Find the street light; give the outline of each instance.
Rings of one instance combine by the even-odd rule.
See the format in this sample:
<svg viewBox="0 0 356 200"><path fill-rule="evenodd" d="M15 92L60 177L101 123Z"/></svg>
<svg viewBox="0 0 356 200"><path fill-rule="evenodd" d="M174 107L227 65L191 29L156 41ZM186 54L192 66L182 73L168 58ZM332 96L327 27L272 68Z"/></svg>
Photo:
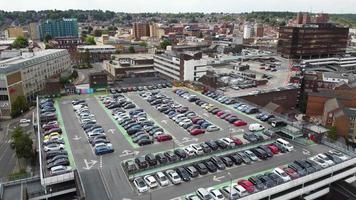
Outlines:
<svg viewBox="0 0 356 200"><path fill-rule="evenodd" d="M233 182L232 177L230 172L228 172L228 175L230 179L230 184L229 188L230 192L230 199L232 199L232 180Z"/></svg>

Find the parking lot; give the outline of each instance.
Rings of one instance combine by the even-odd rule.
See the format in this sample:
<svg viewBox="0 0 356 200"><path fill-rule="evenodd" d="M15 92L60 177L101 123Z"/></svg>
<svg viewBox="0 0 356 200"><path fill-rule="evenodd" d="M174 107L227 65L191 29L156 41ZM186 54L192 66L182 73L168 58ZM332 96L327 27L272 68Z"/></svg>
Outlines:
<svg viewBox="0 0 356 200"><path fill-rule="evenodd" d="M145 169L139 173L129 174L123 169L122 162L128 160L150 153L154 153L181 148L194 144L226 137L237 136L244 144L249 143L241 136L248 131L248 125L239 127L233 125L211 113L201 107L178 96L173 92L171 88L160 89L160 93L171 98L174 102L182 105L216 126L220 128L220 130L197 135L192 135L186 130L164 114L159 111L142 98L139 91L133 92L123 93L123 96L134 103L136 107L144 110L150 120L163 129L165 133L172 135L173 139L168 141L162 142L153 141L155 143L142 146L133 143L122 126L117 123L110 111L102 103L99 96L87 96L83 97L88 105L90 112L94 115L97 122L103 128L115 151L111 153L97 156L88 141L87 136L83 130L73 109L71 98L61 99L58 104L60 112L59 119L63 121L66 134L68 138L73 156L75 161L75 165L81 175L88 199L163 199L182 199L186 195L192 193L201 187L207 188L221 184L243 177L265 171L290 162L328 151L327 147L322 145L304 146L294 143L294 151L287 153L283 153L277 154L270 159L256 161L248 165L247 164L235 165L224 170L218 170L214 173L209 173L190 180L179 185L171 185L164 187L159 187L148 193L139 193L131 179L149 172ZM201 94L197 93L195 95L222 110L227 110L249 124L256 123L260 123L266 128L270 128L269 124L258 120L253 116L239 111L229 106L220 103ZM217 152L216 155L222 154L226 151L233 152L241 151L245 146L235 148ZM185 161L188 165L200 158L193 158ZM164 170L160 166L149 170L157 171ZM180 165L179 162L170 165L174 168ZM266 141L271 141L265 136L263 136ZM261 144L255 143L253 147ZM104 188L99 190L95 188ZM227 174L231 173L231 177Z"/></svg>

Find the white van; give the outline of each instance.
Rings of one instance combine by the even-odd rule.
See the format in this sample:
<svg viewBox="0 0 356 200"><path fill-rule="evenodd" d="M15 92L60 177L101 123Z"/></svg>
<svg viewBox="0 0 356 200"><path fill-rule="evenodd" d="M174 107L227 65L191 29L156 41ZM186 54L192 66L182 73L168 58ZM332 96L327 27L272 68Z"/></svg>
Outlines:
<svg viewBox="0 0 356 200"><path fill-rule="evenodd" d="M294 149L293 145L292 145L287 141L283 139L279 138L275 141L284 147L289 151L292 151Z"/></svg>
<svg viewBox="0 0 356 200"><path fill-rule="evenodd" d="M257 123L254 123L249 125L249 130L252 131L261 131L265 129L266 128L262 125Z"/></svg>

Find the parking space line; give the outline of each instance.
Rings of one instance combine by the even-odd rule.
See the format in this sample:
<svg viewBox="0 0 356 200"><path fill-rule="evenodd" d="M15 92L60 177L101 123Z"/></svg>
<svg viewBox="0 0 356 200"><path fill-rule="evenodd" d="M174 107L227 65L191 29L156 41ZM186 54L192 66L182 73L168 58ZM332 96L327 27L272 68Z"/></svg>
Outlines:
<svg viewBox="0 0 356 200"><path fill-rule="evenodd" d="M59 107L58 100L55 100L54 106L56 109L57 120L58 120L60 128L62 129L62 136L65 143L65 148L68 153L68 157L71 165L73 169L76 169L76 166L74 158L72 153L70 143L67 134L66 129L64 125L64 122L62 118L61 112Z"/></svg>
<svg viewBox="0 0 356 200"><path fill-rule="evenodd" d="M131 146L135 149L139 148L139 146L137 144L133 143L132 139L130 137L127 133L125 129L117 123L117 121L113 118L111 113L110 113L109 109L108 109L102 104L98 98L98 96L94 96L97 98L95 98L98 103L100 106L106 113L115 125L119 131L124 137Z"/></svg>

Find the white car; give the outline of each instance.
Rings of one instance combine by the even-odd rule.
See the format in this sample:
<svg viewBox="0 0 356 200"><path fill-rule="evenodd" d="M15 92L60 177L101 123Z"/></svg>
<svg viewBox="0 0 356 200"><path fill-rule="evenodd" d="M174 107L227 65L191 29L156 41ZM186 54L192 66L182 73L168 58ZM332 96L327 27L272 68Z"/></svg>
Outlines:
<svg viewBox="0 0 356 200"><path fill-rule="evenodd" d="M217 189L215 189L211 187L206 189L208 190L207 191L210 193L214 200L224 200L225 198L221 192Z"/></svg>
<svg viewBox="0 0 356 200"><path fill-rule="evenodd" d="M64 149L64 145L62 144L48 144L50 145L46 145L45 144L44 149L45 152L50 151L62 150Z"/></svg>
<svg viewBox="0 0 356 200"><path fill-rule="evenodd" d="M262 125L258 123L254 123L249 125L249 130L252 131L261 131L265 129L266 128Z"/></svg>
<svg viewBox="0 0 356 200"><path fill-rule="evenodd" d="M195 151L192 147L188 146L189 147L185 147L184 150L187 154L189 156L194 156L195 155Z"/></svg>
<svg viewBox="0 0 356 200"><path fill-rule="evenodd" d="M26 124L31 122L31 120L29 119L20 119L19 123L22 124Z"/></svg>
<svg viewBox="0 0 356 200"><path fill-rule="evenodd" d="M65 173L70 171L73 169L69 166L66 166L61 165L53 167L50 170L50 175L56 175Z"/></svg>
<svg viewBox="0 0 356 200"><path fill-rule="evenodd" d="M248 193L245 188L240 185L235 185L233 186L235 190L236 190L240 197L246 196Z"/></svg>
<svg viewBox="0 0 356 200"><path fill-rule="evenodd" d="M325 168L329 167L329 164L325 162L325 161L321 159L316 156L310 158L309 159L322 167Z"/></svg>
<svg viewBox="0 0 356 200"><path fill-rule="evenodd" d="M325 155L321 153L315 156L318 157L318 158L323 160L330 166L336 164L330 159L328 159L330 158Z"/></svg>
<svg viewBox="0 0 356 200"><path fill-rule="evenodd" d="M157 172L156 174L156 178L159 183L161 186L165 186L169 185L170 182L169 181L166 175L165 176L163 172Z"/></svg>
<svg viewBox="0 0 356 200"><path fill-rule="evenodd" d="M144 180L140 177L135 179L134 180L133 182L139 192L142 193L148 191L148 189L149 189Z"/></svg>
<svg viewBox="0 0 356 200"><path fill-rule="evenodd" d="M100 147L101 146L105 146L111 148L112 148L112 144L110 143L99 143L95 144L94 148Z"/></svg>
<svg viewBox="0 0 356 200"><path fill-rule="evenodd" d="M167 170L166 173L168 177L171 181L173 184L180 184L182 181L181 177L178 175L176 171L172 170Z"/></svg>
<svg viewBox="0 0 356 200"><path fill-rule="evenodd" d="M285 171L277 167L277 168L274 169L273 172L274 173L279 176L279 177L283 179L284 182L290 181L291 179L291 177L285 173Z"/></svg>
<svg viewBox="0 0 356 200"><path fill-rule="evenodd" d="M179 122L179 125L182 126L187 123L191 123L191 120L187 118L188 119L185 119Z"/></svg>
<svg viewBox="0 0 356 200"><path fill-rule="evenodd" d="M221 138L220 141L221 141L228 145L229 146L234 147L235 146L235 142L230 138L226 138L228 137L224 138Z"/></svg>
<svg viewBox="0 0 356 200"><path fill-rule="evenodd" d="M205 129L209 132L219 131L220 129L220 128L214 125L211 125L209 126Z"/></svg>
<svg viewBox="0 0 356 200"><path fill-rule="evenodd" d="M342 160L344 161L349 159L349 156L346 155L336 150L329 150L329 153L338 157Z"/></svg>
<svg viewBox="0 0 356 200"><path fill-rule="evenodd" d="M153 176L149 175L145 175L147 176L144 176L144 180L149 187L152 188L158 187L158 184L156 180Z"/></svg>
<svg viewBox="0 0 356 200"><path fill-rule="evenodd" d="M204 154L204 152L201 146L197 144L192 144L190 145L189 145L194 151L196 155L200 155Z"/></svg>

